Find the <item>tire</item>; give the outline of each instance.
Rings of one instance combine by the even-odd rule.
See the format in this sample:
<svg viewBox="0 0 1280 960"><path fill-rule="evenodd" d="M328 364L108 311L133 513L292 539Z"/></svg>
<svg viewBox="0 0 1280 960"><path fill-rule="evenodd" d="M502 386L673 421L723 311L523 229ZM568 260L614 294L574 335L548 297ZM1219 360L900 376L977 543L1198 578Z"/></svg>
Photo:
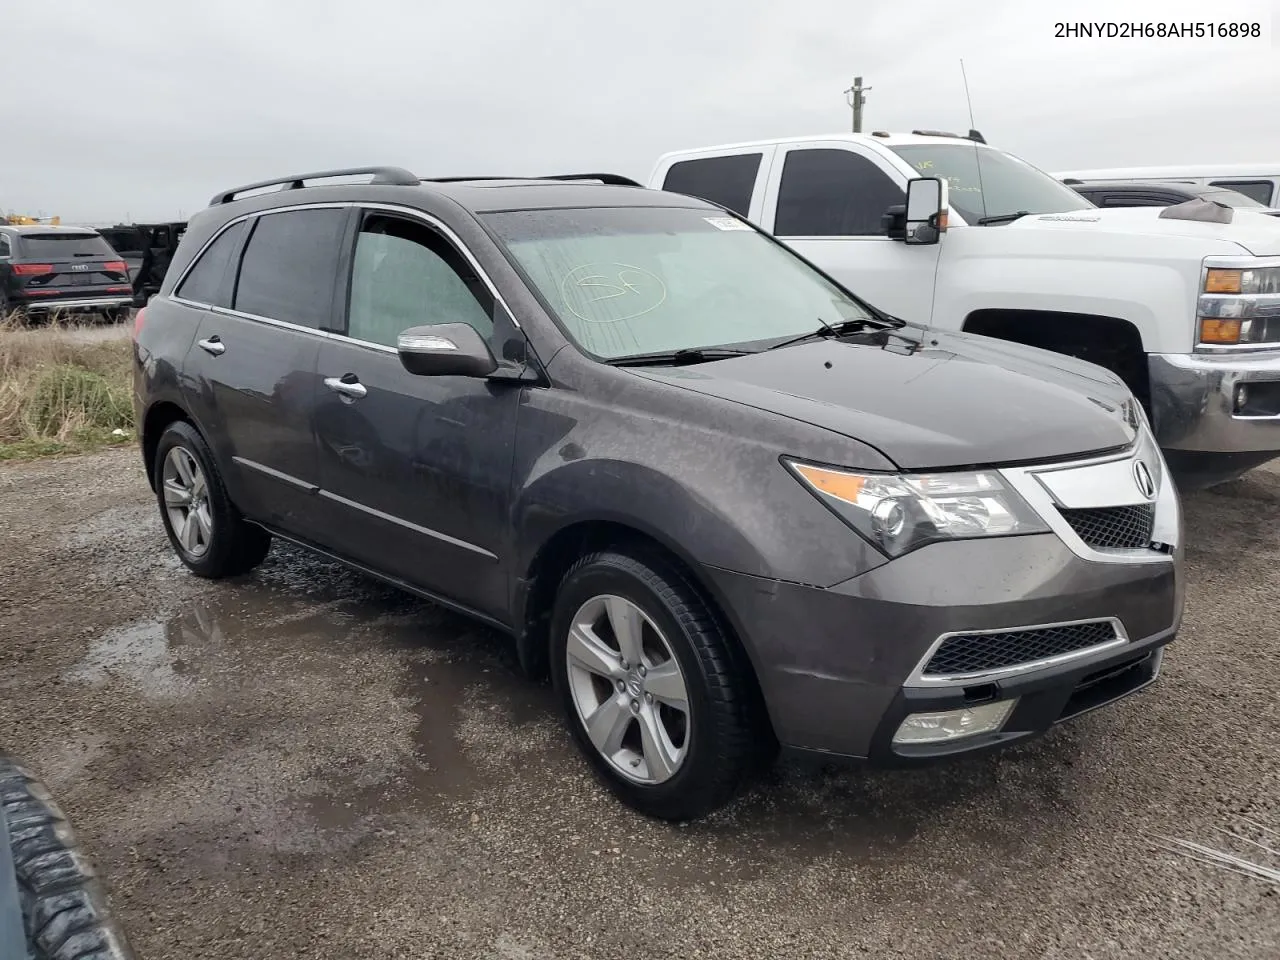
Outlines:
<svg viewBox="0 0 1280 960"><path fill-rule="evenodd" d="M29 952L33 960L134 960L135 956L107 905L104 890L91 867L79 851L67 820L42 786L21 767L8 760L0 758L0 801L7 826Z"/></svg>
<svg viewBox="0 0 1280 960"><path fill-rule="evenodd" d="M168 426L158 441L154 464L154 485L163 525L172 547L185 566L199 577L217 579L245 574L261 563L270 549L271 537L266 531L246 521L230 500L208 445L198 431L190 423L179 421ZM194 511L184 506L176 487L185 487L198 503ZM192 481L187 483L181 468L182 463L190 470ZM182 523L183 515L191 516L195 530ZM203 485L196 480L202 475Z"/></svg>
<svg viewBox="0 0 1280 960"><path fill-rule="evenodd" d="M688 579L662 557L641 553L634 556L612 550L588 554L571 567L560 584L553 610L550 649L552 680L574 739L601 780L626 804L649 816L668 821L687 821L705 816L730 801L759 766L764 749L749 663ZM570 659L570 628L589 621L594 623L586 645L574 639L575 659ZM640 642L622 642L612 625L620 616ZM598 748L588 732L587 716L606 718L593 725L605 749ZM684 692L685 714L668 705L676 688ZM678 668L682 688L672 686L672 668ZM634 662L624 663L623 649L631 649Z"/></svg>

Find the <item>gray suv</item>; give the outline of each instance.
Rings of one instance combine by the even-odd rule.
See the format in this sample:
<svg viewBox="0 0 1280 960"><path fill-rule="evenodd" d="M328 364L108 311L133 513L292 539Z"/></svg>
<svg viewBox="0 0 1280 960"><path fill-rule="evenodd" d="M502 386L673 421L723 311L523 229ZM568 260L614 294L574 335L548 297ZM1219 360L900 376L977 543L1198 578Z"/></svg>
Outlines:
<svg viewBox="0 0 1280 960"><path fill-rule="evenodd" d="M191 220L160 290L135 321L136 401L143 458L173 550L198 576L242 575L264 559L273 537L294 542L488 623L513 637L523 668L556 688L573 736L602 779L628 804L660 819L691 819L715 809L781 747L814 757L912 765L1018 742L1151 684L1182 617L1182 524L1178 498L1140 406L1113 374L1081 361L987 338L915 327L864 303L795 253L725 209L611 176L423 180L397 167L298 175L224 192Z"/></svg>

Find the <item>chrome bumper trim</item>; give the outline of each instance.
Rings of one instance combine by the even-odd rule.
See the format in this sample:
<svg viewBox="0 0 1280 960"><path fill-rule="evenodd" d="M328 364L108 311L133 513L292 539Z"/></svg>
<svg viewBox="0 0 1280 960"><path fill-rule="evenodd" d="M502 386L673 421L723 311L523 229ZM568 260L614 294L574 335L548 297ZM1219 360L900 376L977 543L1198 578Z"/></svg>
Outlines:
<svg viewBox="0 0 1280 960"><path fill-rule="evenodd" d="M133 301L132 295L77 299L22 302L14 305L27 312L55 311L61 309L102 308L107 309L131 305Z"/></svg>
<svg viewBox="0 0 1280 960"><path fill-rule="evenodd" d="M973 685L991 682L1087 658L1122 647L1130 641L1122 623L1116 618L1096 617L1087 619L995 629L951 631L942 635L932 644L904 683L904 687L934 687L952 685ZM1067 653L990 670L965 674L931 675L924 672L929 662L944 642L956 636L995 635L1059 628L1101 622L1110 622L1116 636L1111 640Z"/></svg>
<svg viewBox="0 0 1280 960"><path fill-rule="evenodd" d="M1254 351L1210 354L1151 354L1148 359L1152 415L1157 439L1163 449L1202 453L1280 453L1280 417L1236 416L1234 412L1236 386L1242 384L1280 381L1280 350Z"/></svg>

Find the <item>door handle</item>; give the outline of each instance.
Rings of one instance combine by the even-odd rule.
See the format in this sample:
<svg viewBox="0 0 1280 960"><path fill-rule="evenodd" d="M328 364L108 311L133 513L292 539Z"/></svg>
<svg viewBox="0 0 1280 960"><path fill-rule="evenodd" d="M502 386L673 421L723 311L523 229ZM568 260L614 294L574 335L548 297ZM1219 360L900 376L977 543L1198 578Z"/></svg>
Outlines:
<svg viewBox="0 0 1280 960"><path fill-rule="evenodd" d="M205 339L198 341L198 346L210 354L215 356L223 354L226 349L225 344L222 343L219 336L215 335Z"/></svg>
<svg viewBox="0 0 1280 960"><path fill-rule="evenodd" d="M354 376L349 374L342 378L330 377L324 379L325 386L331 390L343 396L354 399L365 397L367 393L366 387L357 380Z"/></svg>

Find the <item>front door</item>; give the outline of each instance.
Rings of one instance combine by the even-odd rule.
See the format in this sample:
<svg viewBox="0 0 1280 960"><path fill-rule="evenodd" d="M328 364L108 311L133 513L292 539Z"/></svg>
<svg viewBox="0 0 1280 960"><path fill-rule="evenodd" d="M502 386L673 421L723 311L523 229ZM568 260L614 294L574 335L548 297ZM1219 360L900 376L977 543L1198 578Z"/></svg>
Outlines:
<svg viewBox="0 0 1280 960"><path fill-rule="evenodd" d="M930 323L940 244L911 246L888 238L880 220L890 206L906 203L900 175L878 156L844 140L780 146L770 174L762 226L839 281L860 298L890 314L915 323Z"/></svg>
<svg viewBox="0 0 1280 960"><path fill-rule="evenodd" d="M320 468L321 499L330 545L349 558L477 611L502 619L508 606L507 559L509 495L520 387L513 382L453 376L416 376L403 369L394 345L400 331L430 323L465 322L477 329L500 357L500 342L516 331L467 258L439 232L419 218L372 211L364 213L352 262L346 336L330 338L321 345L318 368L321 385L314 413Z"/></svg>

